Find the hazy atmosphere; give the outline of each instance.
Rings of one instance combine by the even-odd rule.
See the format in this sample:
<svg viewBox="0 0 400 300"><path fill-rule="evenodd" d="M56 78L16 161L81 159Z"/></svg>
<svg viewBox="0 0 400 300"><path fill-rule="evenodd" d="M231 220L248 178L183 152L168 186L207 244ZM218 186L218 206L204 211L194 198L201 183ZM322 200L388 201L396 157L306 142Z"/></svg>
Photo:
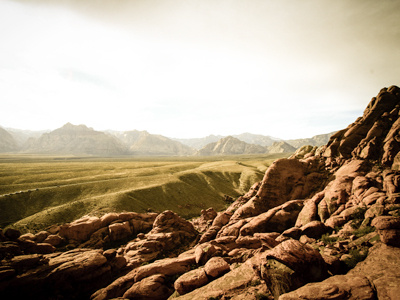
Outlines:
<svg viewBox="0 0 400 300"><path fill-rule="evenodd" d="M285 139L307 137L342 129L359 117L372 97L376 95L382 87L399 84L400 56L400 2L363 0L341 1L221 1L141 0L133 1L67 0L61 1L39 0L19 1L1 0L0 5L0 126L36 130L57 128L68 122L90 126L97 130L143 130L171 137L187 138L218 134L226 135L247 132L273 136Z"/></svg>

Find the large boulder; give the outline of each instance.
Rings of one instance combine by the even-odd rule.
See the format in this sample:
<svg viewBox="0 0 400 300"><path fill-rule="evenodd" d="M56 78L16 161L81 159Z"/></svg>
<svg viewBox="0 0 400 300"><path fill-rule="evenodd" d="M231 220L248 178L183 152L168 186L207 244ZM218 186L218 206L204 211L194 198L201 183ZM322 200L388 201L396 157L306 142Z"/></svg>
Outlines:
<svg viewBox="0 0 400 300"><path fill-rule="evenodd" d="M399 247L400 247L400 217L384 216L380 216L375 218L372 222L372 226L374 226L377 230L379 235L382 242L388 245Z"/></svg>
<svg viewBox="0 0 400 300"><path fill-rule="evenodd" d="M106 287L99 290L91 296L91 299L96 300L101 300L110 299L123 296L134 284L146 278L159 274L166 276L174 276L183 274L189 271L194 263L195 265L195 257L193 256L178 258L168 258L156 261L150 264L144 265L134 269L125 275L120 277Z"/></svg>
<svg viewBox="0 0 400 300"><path fill-rule="evenodd" d="M168 298L174 291L166 285L167 281L165 275L155 274L144 279L134 284L123 294L123 298L131 299L144 300L163 300Z"/></svg>
<svg viewBox="0 0 400 300"><path fill-rule="evenodd" d="M291 200L283 204L271 209L264 213L260 214L255 217L247 219L249 220L240 229L240 235L244 236L247 235L253 235L254 233L271 232L282 232L294 226L299 214L303 207L303 200Z"/></svg>
<svg viewBox="0 0 400 300"><path fill-rule="evenodd" d="M230 270L230 267L228 263L221 257L213 257L205 264L204 269L207 275L213 278L219 277Z"/></svg>
<svg viewBox="0 0 400 300"><path fill-rule="evenodd" d="M105 256L103 256L101 250L77 249L61 253L57 253L46 255L31 255L17 256L9 262L11 268L15 270L17 276L9 278L0 282L0 289L2 297L6 299L73 299L85 297L88 298L92 293L110 280L111 276L111 267Z"/></svg>
<svg viewBox="0 0 400 300"><path fill-rule="evenodd" d="M233 214L232 219L237 219L251 217L255 216L290 200L307 198L315 189L321 186L323 179L325 175L321 168L319 161L316 157L313 161L302 161L295 159L280 159L275 161L267 170L265 174L260 188L255 196L253 197Z"/></svg>
<svg viewBox="0 0 400 300"><path fill-rule="evenodd" d="M310 283L296 290L279 297L279 300L312 299L318 300L345 299L353 300L360 299L366 300L385 299L397 299L400 292L400 249L379 243L371 248L369 253L366 259L358 264L345 275L339 275L333 276L321 282L314 283Z"/></svg>
<svg viewBox="0 0 400 300"><path fill-rule="evenodd" d="M101 220L97 217L86 216L74 221L69 224L62 225L60 228L59 235L64 238L80 242L87 240L92 234L100 228L102 224Z"/></svg>
<svg viewBox="0 0 400 300"><path fill-rule="evenodd" d="M204 269L203 268L199 268L190 271L182 275L175 281L174 286L175 290L181 295L183 295L196 289L208 283L208 278L206 273Z"/></svg>
<svg viewBox="0 0 400 300"><path fill-rule="evenodd" d="M276 297L280 295L300 287L309 282L318 281L326 278L328 274L326 265L324 260L318 251L307 245L303 244L296 240L291 239L283 242L274 248L261 254L260 272L261 276L265 281L272 294Z"/></svg>
<svg viewBox="0 0 400 300"><path fill-rule="evenodd" d="M182 300L190 300L194 299L199 300L218 299L222 299L223 296L230 296L233 298L238 292L243 287L251 285L253 281L254 282L260 280L253 268L253 263L249 260L238 267L227 273L223 276L212 281L206 285L197 289L196 289L191 292L177 298L177 299Z"/></svg>

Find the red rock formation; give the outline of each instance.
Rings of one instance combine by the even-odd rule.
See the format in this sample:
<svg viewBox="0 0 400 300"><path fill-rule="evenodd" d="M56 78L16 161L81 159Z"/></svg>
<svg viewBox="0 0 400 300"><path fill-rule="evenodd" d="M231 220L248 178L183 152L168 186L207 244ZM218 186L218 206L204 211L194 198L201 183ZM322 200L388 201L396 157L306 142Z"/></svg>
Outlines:
<svg viewBox="0 0 400 300"><path fill-rule="evenodd" d="M0 231L0 290L3 295L24 298L40 295L44 299L72 299L92 293L92 299L101 300L122 297L128 299L166 299L175 291L183 295L174 294L179 299L207 299L211 297L263 298L296 299L395 299L399 293L398 254L400 225L400 171L398 171L400 158L400 89L394 86L383 90L370 103L362 116L352 124L332 136L327 146L318 148L305 147L290 159L279 159L267 170L262 182L255 183L248 193L240 197L223 212L205 211L195 223L202 236L190 222L167 210L161 214L111 213L100 218L88 217L35 234L20 235L17 230ZM64 247L81 247L102 248L115 243L125 243L117 249L100 250L78 249L66 252ZM306 283L322 280L329 274L338 274L318 283ZM366 261L356 264L366 256Z"/></svg>

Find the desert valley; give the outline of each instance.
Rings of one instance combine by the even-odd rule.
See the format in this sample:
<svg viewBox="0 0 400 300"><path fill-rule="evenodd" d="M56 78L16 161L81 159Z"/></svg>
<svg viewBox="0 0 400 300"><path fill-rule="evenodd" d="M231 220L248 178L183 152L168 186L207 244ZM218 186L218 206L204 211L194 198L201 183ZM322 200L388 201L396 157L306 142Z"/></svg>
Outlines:
<svg viewBox="0 0 400 300"><path fill-rule="evenodd" d="M0 227L0 294L6 299L218 299L397 299L400 291L400 88L395 85L381 90L369 103L362 115L346 128L336 132L302 140L284 140L248 134L233 136L212 136L202 139L173 139L140 131L116 132L100 132L83 125L69 124L50 132L32 132L0 127Z"/></svg>

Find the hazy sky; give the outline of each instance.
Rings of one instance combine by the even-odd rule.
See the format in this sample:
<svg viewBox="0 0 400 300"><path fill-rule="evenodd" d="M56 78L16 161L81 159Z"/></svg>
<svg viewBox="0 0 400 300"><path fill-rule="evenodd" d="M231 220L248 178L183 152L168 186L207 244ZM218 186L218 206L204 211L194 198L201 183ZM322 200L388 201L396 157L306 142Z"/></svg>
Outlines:
<svg viewBox="0 0 400 300"><path fill-rule="evenodd" d="M400 84L400 1L377 0L251 0L131 0L108 1L104 0L0 0L0 126L36 130L57 128L68 122L75 124L84 124L97 130L143 130L172 137L200 137L212 134L236 134L247 132L275 136L283 139L306 137L338 130L344 128L360 116L370 100L382 87Z"/></svg>

